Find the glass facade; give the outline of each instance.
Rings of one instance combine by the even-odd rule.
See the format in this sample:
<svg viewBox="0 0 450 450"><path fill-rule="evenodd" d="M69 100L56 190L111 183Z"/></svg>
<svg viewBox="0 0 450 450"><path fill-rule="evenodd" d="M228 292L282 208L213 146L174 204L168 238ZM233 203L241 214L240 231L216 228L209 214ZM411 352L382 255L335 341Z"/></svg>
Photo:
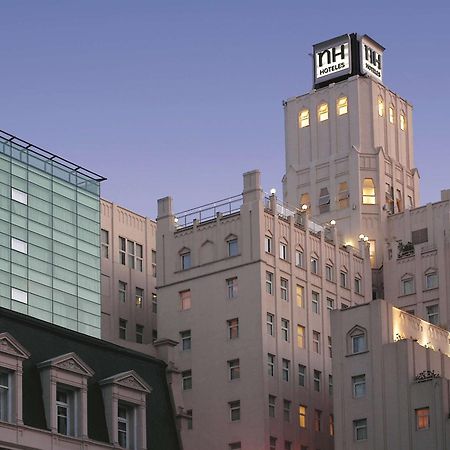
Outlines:
<svg viewBox="0 0 450 450"><path fill-rule="evenodd" d="M100 337L101 306L100 283L100 180L79 171L78 167L53 155L41 154L0 136L0 306L10 309L95 337Z"/></svg>

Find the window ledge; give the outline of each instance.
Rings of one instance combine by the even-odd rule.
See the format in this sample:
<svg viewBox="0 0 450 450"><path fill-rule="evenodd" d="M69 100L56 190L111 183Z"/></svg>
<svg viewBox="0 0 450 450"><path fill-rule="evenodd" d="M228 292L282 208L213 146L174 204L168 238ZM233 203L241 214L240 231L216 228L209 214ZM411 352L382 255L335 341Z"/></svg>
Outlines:
<svg viewBox="0 0 450 450"><path fill-rule="evenodd" d="M369 353L369 350L365 350L357 353L349 353L344 356L349 357L356 356L364 354Z"/></svg>
<svg viewBox="0 0 450 450"><path fill-rule="evenodd" d="M435 286L437 287L428 288L424 288L423 291L424 292L431 291L435 290L439 288L439 286Z"/></svg>
<svg viewBox="0 0 450 450"><path fill-rule="evenodd" d="M415 293L417 292L414 292L406 294L401 294L398 296L399 298L406 297L413 295L417 294Z"/></svg>

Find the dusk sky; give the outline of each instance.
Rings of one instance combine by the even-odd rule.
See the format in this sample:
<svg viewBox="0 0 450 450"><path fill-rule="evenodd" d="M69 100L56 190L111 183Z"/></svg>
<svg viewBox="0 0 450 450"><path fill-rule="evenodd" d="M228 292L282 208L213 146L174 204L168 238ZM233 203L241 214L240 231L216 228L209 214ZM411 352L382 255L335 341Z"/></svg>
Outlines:
<svg viewBox="0 0 450 450"><path fill-rule="evenodd" d="M368 34L384 46L384 84L413 104L416 164L421 177L421 203L439 200L440 189L450 188L450 15L449 1L357 1L325 2L248 0L210 1L22 0L0 0L2 23L0 30L1 92L0 128L109 178L102 186L102 197L152 218L156 216L156 200L167 195L173 196L175 212L237 194L242 191L242 172L257 168L262 171L265 191L275 186L281 195L281 179L284 173L284 132L282 100L308 92L312 88L311 45L344 33Z"/></svg>

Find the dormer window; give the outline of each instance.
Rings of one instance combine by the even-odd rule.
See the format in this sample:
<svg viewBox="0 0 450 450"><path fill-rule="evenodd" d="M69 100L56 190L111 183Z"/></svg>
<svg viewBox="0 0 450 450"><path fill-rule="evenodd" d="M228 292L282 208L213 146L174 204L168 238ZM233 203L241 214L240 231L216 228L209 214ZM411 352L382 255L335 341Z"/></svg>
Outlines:
<svg viewBox="0 0 450 450"><path fill-rule="evenodd" d="M307 109L303 109L305 110L300 111L298 121L299 119L299 128L301 128L308 127L310 123L309 118L309 110Z"/></svg>

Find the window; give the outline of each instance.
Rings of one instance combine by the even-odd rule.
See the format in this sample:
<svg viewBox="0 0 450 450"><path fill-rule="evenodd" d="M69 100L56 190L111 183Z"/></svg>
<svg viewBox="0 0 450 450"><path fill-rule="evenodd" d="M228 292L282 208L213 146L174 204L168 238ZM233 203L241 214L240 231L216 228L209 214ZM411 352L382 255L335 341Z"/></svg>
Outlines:
<svg viewBox="0 0 450 450"><path fill-rule="evenodd" d="M326 302L327 300L327 309L330 311L335 309L335 304L334 299L327 297Z"/></svg>
<svg viewBox="0 0 450 450"><path fill-rule="evenodd" d="M329 417L329 434L330 436L334 436L334 418L333 414L330 414Z"/></svg>
<svg viewBox="0 0 450 450"><path fill-rule="evenodd" d="M312 311L317 314L320 314L320 302L319 293L312 291Z"/></svg>
<svg viewBox="0 0 450 450"><path fill-rule="evenodd" d="M320 392L321 388L321 371L315 370L314 369L313 376L313 382L314 390L318 392Z"/></svg>
<svg viewBox="0 0 450 450"><path fill-rule="evenodd" d="M367 439L367 419L361 419L353 421L354 435L354 439L358 441Z"/></svg>
<svg viewBox="0 0 450 450"><path fill-rule="evenodd" d="M319 267L318 258L314 256L312 256L311 259L311 272L315 274L318 274L319 272Z"/></svg>
<svg viewBox="0 0 450 450"><path fill-rule="evenodd" d="M229 447L229 450L241 450L241 442L236 442L234 443L230 443L228 447Z"/></svg>
<svg viewBox="0 0 450 450"><path fill-rule="evenodd" d="M136 325L136 342L142 344L143 342L144 326L137 324Z"/></svg>
<svg viewBox="0 0 450 450"><path fill-rule="evenodd" d="M27 205L28 201L28 197L27 193L24 192L14 188L11 188L11 199L20 203Z"/></svg>
<svg viewBox="0 0 450 450"><path fill-rule="evenodd" d="M127 405L119 401L118 406L118 415L117 422L118 440L119 446L125 448L130 448L131 442L131 437L132 432L131 428L131 418L134 410Z"/></svg>
<svg viewBox="0 0 450 450"><path fill-rule="evenodd" d="M119 281L119 300L121 303L125 303L126 301L127 283L123 282L124 281Z"/></svg>
<svg viewBox="0 0 450 450"><path fill-rule="evenodd" d="M329 357L332 358L332 340L331 336L328 336L328 349Z"/></svg>
<svg viewBox="0 0 450 450"><path fill-rule="evenodd" d="M295 256L296 254L296 260L295 262L297 267L299 267L303 268L304 266L304 254L302 250L296 250Z"/></svg>
<svg viewBox="0 0 450 450"><path fill-rule="evenodd" d="M369 245L369 255L370 259L371 267L374 267L376 262L376 241L374 240L370 240L368 241Z"/></svg>
<svg viewBox="0 0 450 450"><path fill-rule="evenodd" d="M428 289L433 289L438 287L438 276L437 272L433 272L435 271L428 273L425 276L425 288Z"/></svg>
<svg viewBox="0 0 450 450"><path fill-rule="evenodd" d="M384 103L382 97L379 96L378 99L378 114L380 117L384 116Z"/></svg>
<svg viewBox="0 0 450 450"><path fill-rule="evenodd" d="M385 201L388 213L393 214L394 212L394 199L393 188L390 183L386 183Z"/></svg>
<svg viewBox="0 0 450 450"><path fill-rule="evenodd" d="M152 270L152 276L155 277L156 277L157 273L156 256L156 251L154 250L151 251Z"/></svg>
<svg viewBox="0 0 450 450"><path fill-rule="evenodd" d="M240 402L238 399L237 401L233 401L228 403L229 405L230 420L233 421L239 421L240 419Z"/></svg>
<svg viewBox="0 0 450 450"><path fill-rule="evenodd" d="M403 278L401 282L402 288L402 295L406 295L413 294L415 291L414 282L414 278L412 277L408 277L404 279Z"/></svg>
<svg viewBox="0 0 450 450"><path fill-rule="evenodd" d="M340 274L340 283L341 287L345 288L349 287L347 285L347 273L343 271L341 271Z"/></svg>
<svg viewBox="0 0 450 450"><path fill-rule="evenodd" d="M126 239L122 237L119 237L119 260L122 265L125 265L126 263Z"/></svg>
<svg viewBox="0 0 450 450"><path fill-rule="evenodd" d="M297 306L301 307L299 308L303 308L305 307L304 294L304 287L299 285L296 285L296 298Z"/></svg>
<svg viewBox="0 0 450 450"><path fill-rule="evenodd" d="M156 293L152 293L152 313L156 314L157 312L157 295Z"/></svg>
<svg viewBox="0 0 450 450"><path fill-rule="evenodd" d="M233 277L226 280L227 292L227 298L229 299L233 299L237 297L238 291L238 279L237 277Z"/></svg>
<svg viewBox="0 0 450 450"><path fill-rule="evenodd" d="M108 258L109 258L109 231L107 230L101 229L101 257Z"/></svg>
<svg viewBox="0 0 450 450"><path fill-rule="evenodd" d="M350 339L350 352L354 354L363 352L367 350L367 346L366 333L363 329L357 326L350 331L348 335Z"/></svg>
<svg viewBox="0 0 450 450"><path fill-rule="evenodd" d="M301 128L308 127L310 123L309 120L309 110L307 109L303 109L305 110L300 111L298 121L299 119L299 128Z"/></svg>
<svg viewBox="0 0 450 450"><path fill-rule="evenodd" d="M181 342L182 346L181 346L183 351L186 351L191 349L191 330L181 331L180 334Z"/></svg>
<svg viewBox="0 0 450 450"><path fill-rule="evenodd" d="M311 204L310 199L309 193L302 193L300 197L300 207L301 209L303 205L305 205L309 208Z"/></svg>
<svg viewBox="0 0 450 450"><path fill-rule="evenodd" d="M273 295L273 273L266 271L266 291L268 294Z"/></svg>
<svg viewBox="0 0 450 450"><path fill-rule="evenodd" d="M289 301L288 288L288 280L281 277L280 282L281 298L282 300Z"/></svg>
<svg viewBox="0 0 450 450"><path fill-rule="evenodd" d="M267 329L267 334L273 336L274 336L274 315L270 313L267 313L266 321Z"/></svg>
<svg viewBox="0 0 450 450"><path fill-rule="evenodd" d="M122 265L128 264L129 267L137 270L141 272L143 271L143 246L134 242L123 237L119 237L119 260Z"/></svg>
<svg viewBox="0 0 450 450"><path fill-rule="evenodd" d="M395 115L395 111L393 106L391 104L389 107L389 121L392 125L394 123Z"/></svg>
<svg viewBox="0 0 450 450"><path fill-rule="evenodd" d="M340 115L344 115L348 113L348 100L346 96L342 97L340 97L337 101L337 113L340 117Z"/></svg>
<svg viewBox="0 0 450 450"><path fill-rule="evenodd" d="M290 441L285 441L284 448L284 450L292 450L292 442Z"/></svg>
<svg viewBox="0 0 450 450"><path fill-rule="evenodd" d="M135 268L135 244L133 241L127 240L127 246L128 260L128 264L131 268Z"/></svg>
<svg viewBox="0 0 450 450"><path fill-rule="evenodd" d="M423 407L425 408L420 408L415 410L416 424L416 429L418 430L429 429L430 427L430 408L428 407Z"/></svg>
<svg viewBox="0 0 450 450"><path fill-rule="evenodd" d="M193 417L193 412L191 408L190 410L186 410L187 428L188 430L192 430L193 428L193 420L192 415Z"/></svg>
<svg viewBox="0 0 450 450"><path fill-rule="evenodd" d="M283 402L283 417L284 421L289 422L290 422L291 403L291 401L284 399Z"/></svg>
<svg viewBox="0 0 450 450"><path fill-rule="evenodd" d="M57 427L57 432L61 434L73 436L75 434L74 421L74 392L67 389L63 389L62 387L57 387L56 394L56 405Z"/></svg>
<svg viewBox="0 0 450 450"><path fill-rule="evenodd" d="M402 212L403 210L403 206L402 195L401 190L397 189L396 190L396 200L397 212Z"/></svg>
<svg viewBox="0 0 450 450"><path fill-rule="evenodd" d="M408 200L408 208L410 209L414 208L414 204L413 197L410 195L407 196Z"/></svg>
<svg viewBox="0 0 450 450"><path fill-rule="evenodd" d="M239 379L240 377L240 363L239 359L233 359L235 360L230 360L228 361L229 379L232 380Z"/></svg>
<svg viewBox="0 0 450 450"><path fill-rule="evenodd" d="M18 251L18 252L26 254L28 253L28 247L26 242L15 238L11 238L11 246L12 250Z"/></svg>
<svg viewBox="0 0 450 450"><path fill-rule="evenodd" d="M289 342L289 320L282 318L281 321L281 331L282 339L287 342Z"/></svg>
<svg viewBox="0 0 450 450"><path fill-rule="evenodd" d="M400 117L400 128L403 132L406 128L406 118L403 112L401 112Z"/></svg>
<svg viewBox="0 0 450 450"><path fill-rule="evenodd" d="M298 324L297 327L297 342L298 348L304 348L306 347L305 336L305 327L301 325Z"/></svg>
<svg viewBox="0 0 450 450"><path fill-rule="evenodd" d="M366 394L366 383L365 374L354 376L352 378L352 387L353 397L356 398L360 398L365 396Z"/></svg>
<svg viewBox="0 0 450 450"><path fill-rule="evenodd" d="M339 209L344 209L349 207L349 200L350 196L349 192L348 183L346 182L340 182L338 188L338 205Z"/></svg>
<svg viewBox="0 0 450 450"><path fill-rule="evenodd" d="M306 428L307 426L307 407L303 405L299 405L298 414L299 412L299 424L300 428Z"/></svg>
<svg viewBox="0 0 450 450"><path fill-rule="evenodd" d="M320 333L316 331L313 330L313 351L320 354Z"/></svg>
<svg viewBox="0 0 450 450"><path fill-rule="evenodd" d="M300 386L304 387L306 383L306 367L307 366L300 364L298 366L298 380L299 386Z"/></svg>
<svg viewBox="0 0 450 450"><path fill-rule="evenodd" d="M331 281L333 281L333 268L330 264L326 264L325 269L326 280Z"/></svg>
<svg viewBox="0 0 450 450"><path fill-rule="evenodd" d="M288 248L286 243L284 242L280 242L280 253L279 255L280 259L287 260L288 258Z"/></svg>
<svg viewBox="0 0 450 450"><path fill-rule="evenodd" d="M266 235L265 238L265 252L270 253L272 253L272 239L271 237Z"/></svg>
<svg viewBox="0 0 450 450"><path fill-rule="evenodd" d="M354 289L356 293L361 294L362 290L361 285L361 280L358 276L354 278Z"/></svg>
<svg viewBox="0 0 450 450"><path fill-rule="evenodd" d="M152 332L152 343L154 343L158 338L158 334L156 329L153 329Z"/></svg>
<svg viewBox="0 0 450 450"><path fill-rule="evenodd" d="M427 319L428 322L435 325L439 325L439 307L438 303L433 305L429 306L426 307Z"/></svg>
<svg viewBox="0 0 450 450"><path fill-rule="evenodd" d="M143 246L140 244L136 244L136 269L141 272L143 271Z"/></svg>
<svg viewBox="0 0 450 450"><path fill-rule="evenodd" d="M192 372L191 370L187 370L182 372L182 389L185 390L191 390L192 388Z"/></svg>
<svg viewBox="0 0 450 450"><path fill-rule="evenodd" d="M413 245L415 245L423 243L428 242L428 229L426 228L416 230L412 231L411 237L411 241Z"/></svg>
<svg viewBox="0 0 450 450"><path fill-rule="evenodd" d="M11 416L10 412L11 406L11 388L10 390L11 380L10 382L11 377L10 373L2 371L0 374L0 420L2 421L9 422Z"/></svg>
<svg viewBox="0 0 450 450"><path fill-rule="evenodd" d="M365 204L376 204L375 184L372 178L365 178L363 181L363 199L362 203Z"/></svg>
<svg viewBox="0 0 450 450"><path fill-rule="evenodd" d="M275 417L275 411L276 401L276 397L272 395L269 395L268 398L269 398L268 402L269 408L269 417Z"/></svg>
<svg viewBox="0 0 450 450"><path fill-rule="evenodd" d="M227 321L228 335L228 339L235 339L239 337L239 320L238 318L228 319Z"/></svg>
<svg viewBox="0 0 450 450"><path fill-rule="evenodd" d="M144 289L137 287L136 286L135 295L135 303L138 308L142 308L143 307L144 293Z"/></svg>
<svg viewBox="0 0 450 450"><path fill-rule="evenodd" d="M185 252L180 255L181 257L181 269L184 270L191 268L191 253L189 252Z"/></svg>
<svg viewBox="0 0 450 450"><path fill-rule="evenodd" d="M232 238L227 241L228 255L230 257L239 255L238 254L238 242L237 238Z"/></svg>
<svg viewBox="0 0 450 450"><path fill-rule="evenodd" d="M123 319L119 319L119 338L122 339L126 339L127 331L127 321Z"/></svg>
<svg viewBox="0 0 450 450"><path fill-rule="evenodd" d="M180 306L181 310L187 310L191 309L191 292L190 290L187 290L179 292L180 302Z"/></svg>
<svg viewBox="0 0 450 450"><path fill-rule="evenodd" d="M322 213L328 212L330 209L330 197L329 192L327 187L324 187L320 189L319 202L319 212Z"/></svg>
<svg viewBox="0 0 450 450"><path fill-rule="evenodd" d="M276 445L277 439L274 437L270 436L269 443L270 443L269 450L276 450Z"/></svg>
<svg viewBox="0 0 450 450"><path fill-rule="evenodd" d="M322 122L328 120L328 105L327 103L323 103L319 105L318 110L318 118L319 122Z"/></svg>
<svg viewBox="0 0 450 450"><path fill-rule="evenodd" d="M330 374L329 373L328 380L328 392L331 397L333 394L333 376Z"/></svg>
<svg viewBox="0 0 450 450"><path fill-rule="evenodd" d="M282 380L288 382L289 380L290 362L289 360L283 358L282 361Z"/></svg>
<svg viewBox="0 0 450 450"><path fill-rule="evenodd" d="M268 353L268 375L270 376L274 376L275 370L275 355Z"/></svg>
<svg viewBox="0 0 450 450"><path fill-rule="evenodd" d="M321 431L321 419L322 411L316 409L314 415L314 431L319 432Z"/></svg>

